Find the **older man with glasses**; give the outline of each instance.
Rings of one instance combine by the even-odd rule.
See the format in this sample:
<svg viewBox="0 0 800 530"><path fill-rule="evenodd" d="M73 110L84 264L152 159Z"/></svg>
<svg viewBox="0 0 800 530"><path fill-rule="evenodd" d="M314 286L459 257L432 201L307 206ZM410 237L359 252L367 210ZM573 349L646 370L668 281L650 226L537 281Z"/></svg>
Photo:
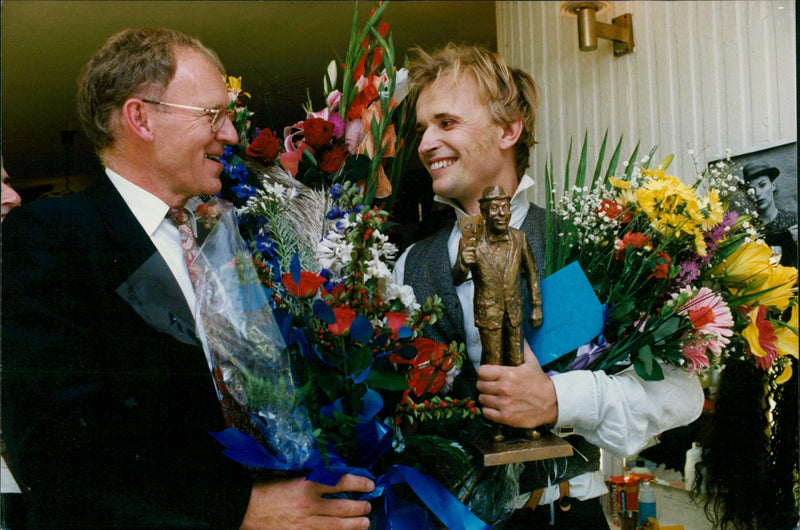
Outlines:
<svg viewBox="0 0 800 530"><path fill-rule="evenodd" d="M226 424L208 361L195 333L195 296L181 243L195 234L191 207L197 197L219 192L224 145L237 143L237 134L226 113L228 98L218 56L195 39L171 30L141 28L122 31L110 38L87 65L79 80L78 113L106 172L89 190L59 199L35 202L13 210L3 225L2 430L14 468L28 489L29 528L368 528L369 503L327 496L348 491L367 492L375 487L367 478L346 475L332 488L298 478L262 477L255 481L245 469L226 458L208 432L223 430Z"/></svg>

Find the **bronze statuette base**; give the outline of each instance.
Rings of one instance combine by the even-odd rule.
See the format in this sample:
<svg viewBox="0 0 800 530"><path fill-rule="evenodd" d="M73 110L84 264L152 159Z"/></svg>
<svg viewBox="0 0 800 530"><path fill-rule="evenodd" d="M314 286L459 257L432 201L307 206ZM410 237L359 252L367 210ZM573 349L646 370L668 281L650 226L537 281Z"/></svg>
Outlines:
<svg viewBox="0 0 800 530"><path fill-rule="evenodd" d="M547 431L539 440L530 440L523 438L511 439L501 442L494 442L490 439L477 441L474 445L483 456L483 463L486 467L512 463L542 460L572 456L573 450L571 444L562 438Z"/></svg>

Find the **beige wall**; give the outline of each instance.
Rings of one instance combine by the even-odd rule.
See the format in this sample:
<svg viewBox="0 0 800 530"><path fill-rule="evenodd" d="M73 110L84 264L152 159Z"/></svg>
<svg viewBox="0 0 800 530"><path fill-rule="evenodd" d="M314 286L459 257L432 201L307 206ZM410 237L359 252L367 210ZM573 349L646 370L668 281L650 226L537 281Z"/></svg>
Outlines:
<svg viewBox="0 0 800 530"><path fill-rule="evenodd" d="M635 45L634 53L618 58L613 57L611 41L599 39L597 51L579 52L576 19L561 17L559 2L497 2L498 51L512 64L530 71L540 86L542 97L531 173L542 176L546 154L552 153L555 169L562 173L571 137L579 147L585 131L589 132L590 159L596 157L605 129L615 141L624 133L623 154L629 154L639 139L645 153L658 144L657 159L674 152L675 159L670 169L688 183L694 179L694 164L687 148L698 151L701 165L716 158L728 148L738 155L797 140L795 1L611 1L611 10L597 19L609 23L614 16L632 13Z"/></svg>

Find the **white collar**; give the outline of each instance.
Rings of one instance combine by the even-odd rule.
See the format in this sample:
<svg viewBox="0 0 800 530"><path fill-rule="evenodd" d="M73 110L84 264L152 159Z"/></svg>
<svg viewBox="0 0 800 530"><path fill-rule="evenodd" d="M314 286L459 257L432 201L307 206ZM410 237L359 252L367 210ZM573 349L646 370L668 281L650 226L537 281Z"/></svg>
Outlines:
<svg viewBox="0 0 800 530"><path fill-rule="evenodd" d="M165 217L170 208L168 204L156 196L127 179L109 168L105 168L106 173L113 184L148 235L152 236ZM199 202L199 198L194 197L187 201L186 208L192 213Z"/></svg>
<svg viewBox="0 0 800 530"><path fill-rule="evenodd" d="M529 175L525 174L521 179L511 199L511 226L520 226L514 221L518 221L521 224L522 219L527 215L530 203L534 202L534 181ZM453 208L458 219L468 215L454 200L437 195L433 196L435 201L449 206Z"/></svg>
<svg viewBox="0 0 800 530"><path fill-rule="evenodd" d="M169 205L156 196L115 172L111 168L106 168L106 173L112 183L118 191L134 215L147 233L151 237L163 220L169 210Z"/></svg>

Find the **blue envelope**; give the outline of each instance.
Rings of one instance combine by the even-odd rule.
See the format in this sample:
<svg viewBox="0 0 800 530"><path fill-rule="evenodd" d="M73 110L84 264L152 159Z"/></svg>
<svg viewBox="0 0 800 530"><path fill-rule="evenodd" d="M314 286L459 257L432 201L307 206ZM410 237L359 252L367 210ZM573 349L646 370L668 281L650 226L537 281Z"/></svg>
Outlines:
<svg viewBox="0 0 800 530"><path fill-rule="evenodd" d="M555 273L540 281L542 297L543 323L539 328L530 328L526 322L525 337L542 367L543 366L565 355L598 336L603 330L603 321L602 306L584 272L576 260Z"/></svg>

